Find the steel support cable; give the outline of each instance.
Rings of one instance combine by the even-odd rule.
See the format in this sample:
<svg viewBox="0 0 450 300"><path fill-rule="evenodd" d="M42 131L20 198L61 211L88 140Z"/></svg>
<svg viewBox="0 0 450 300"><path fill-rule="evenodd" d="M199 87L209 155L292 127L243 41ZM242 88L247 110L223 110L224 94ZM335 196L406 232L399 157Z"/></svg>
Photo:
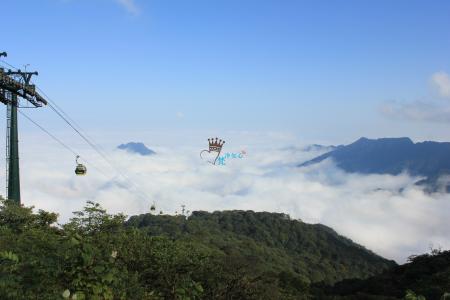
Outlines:
<svg viewBox="0 0 450 300"><path fill-rule="evenodd" d="M95 140L85 132L78 123L74 120L59 106L41 89L38 87L35 88L45 96L49 103L53 106L51 110L58 110L68 121L72 123L73 127L77 127L75 128L81 133L89 140ZM104 153L105 151L101 146L93 143L92 142L99 151L100 152ZM103 156L107 156L105 155L101 156L105 159Z"/></svg>
<svg viewBox="0 0 450 300"><path fill-rule="evenodd" d="M35 121L30 117L19 109L18 108L18 112L32 123L37 127L47 134L50 137L70 152L75 156L79 156L80 155L76 152L66 144L59 139L54 135ZM88 161L82 157L85 162L89 165L91 166L100 173L107 178L109 178L109 176L93 164Z"/></svg>
<svg viewBox="0 0 450 300"><path fill-rule="evenodd" d="M18 108L18 112L22 115L32 123L48 135L66 149L76 156L78 156L78 152L77 154L73 149L68 146L63 142L40 125L32 119L26 114L19 109Z"/></svg>
<svg viewBox="0 0 450 300"><path fill-rule="evenodd" d="M121 177L125 179L125 181L133 187L140 195L139 195L143 200L147 201L149 198L144 192L137 187L135 183L131 180L124 174L120 171L118 167L114 165L106 155L78 129L60 112L50 103L47 105L65 122L89 145L107 162L114 171L118 173Z"/></svg>
<svg viewBox="0 0 450 300"><path fill-rule="evenodd" d="M107 160L102 153L99 152L95 144L94 144L73 125L72 125L70 121L61 114L53 105L49 103L48 106L65 122L89 145L101 156L106 160Z"/></svg>
<svg viewBox="0 0 450 300"><path fill-rule="evenodd" d="M11 68L18 70L20 70L2 59L0 59L0 62L10 67Z"/></svg>
<svg viewBox="0 0 450 300"><path fill-rule="evenodd" d="M49 102L67 118L73 124L77 127L79 131L83 131L80 125L74 120L59 106L46 94L43 90L36 86L36 88L41 94L45 96L47 101ZM84 135L91 139L92 141L92 139L89 135L84 132Z"/></svg>
<svg viewBox="0 0 450 300"><path fill-rule="evenodd" d="M108 160L104 157L107 155L101 155L100 153L100 152L104 153L104 149L101 147L93 143L90 143L86 140L93 140L93 138L89 136L86 132L84 132L79 124L74 120L60 107L41 89L37 86L36 88L40 93L46 97L46 99L50 105L49 105L53 111L58 114L64 121L70 125L74 125L75 126L71 126L81 137L81 133L87 138L82 138L98 153L102 156L103 159ZM62 115L68 120L64 120L64 118L60 115ZM111 168L111 165L108 161L108 163ZM59 110L61 114L58 113Z"/></svg>
<svg viewBox="0 0 450 300"><path fill-rule="evenodd" d="M73 119L59 106L41 89L38 87L35 88L45 96L49 103L53 106L52 109L57 113L55 109L59 111L67 120L64 121L69 122L73 125L72 128L75 126L79 133L81 133L86 137L85 141L88 140L95 140L85 132L77 122ZM90 143L94 145L89 145L94 148L94 149L107 163L115 172L126 179L130 185L134 185L135 189L139 191L145 199L149 197L135 185L133 183L129 178L119 171L118 172L118 167L113 164L105 155L105 150L101 146L94 143ZM61 117L63 116L57 114Z"/></svg>
<svg viewBox="0 0 450 300"><path fill-rule="evenodd" d="M44 91L37 87L36 87L49 101L48 106L59 116L84 140L109 164L112 169L122 177L141 194L140 197L147 201L149 197L143 191L139 189L137 185L119 170L106 156L98 147L87 138L87 134L81 134L81 127L71 118L53 101L46 95ZM6 61L0 60L0 61L14 69L19 70L19 69L8 63ZM76 127L73 125L75 123Z"/></svg>

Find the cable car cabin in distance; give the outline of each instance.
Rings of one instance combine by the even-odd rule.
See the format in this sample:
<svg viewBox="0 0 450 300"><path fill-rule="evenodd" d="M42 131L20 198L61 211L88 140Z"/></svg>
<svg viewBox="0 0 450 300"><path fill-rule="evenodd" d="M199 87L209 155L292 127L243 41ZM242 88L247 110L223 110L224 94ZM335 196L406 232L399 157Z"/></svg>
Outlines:
<svg viewBox="0 0 450 300"><path fill-rule="evenodd" d="M77 167L76 165L75 174L78 176L82 176L86 175L87 171L87 169L83 164L79 163L78 162L79 156L77 156L76 161Z"/></svg>
<svg viewBox="0 0 450 300"><path fill-rule="evenodd" d="M83 176L86 175L87 171L86 167L82 164L78 164L75 170L75 174L79 176Z"/></svg>

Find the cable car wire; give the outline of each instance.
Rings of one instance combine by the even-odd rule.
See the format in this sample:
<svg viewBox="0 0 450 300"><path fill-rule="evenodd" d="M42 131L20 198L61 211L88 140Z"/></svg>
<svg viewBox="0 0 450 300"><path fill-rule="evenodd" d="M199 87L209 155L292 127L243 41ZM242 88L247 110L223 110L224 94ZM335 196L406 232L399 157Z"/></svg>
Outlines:
<svg viewBox="0 0 450 300"><path fill-rule="evenodd" d="M68 146L63 142L39 124L32 119L26 114L19 109L18 108L18 112L32 123L47 134L48 135L66 149L76 156L78 156L78 152L77 154L73 149Z"/></svg>
<svg viewBox="0 0 450 300"><path fill-rule="evenodd" d="M135 182L128 178L128 176L123 173L103 152L101 149L92 142L78 129L57 109L50 103L48 103L48 106L66 123L90 146L109 164L111 168L121 176L129 184L141 195L139 195L143 200L147 201L149 198L146 193L139 189Z"/></svg>
<svg viewBox="0 0 450 300"><path fill-rule="evenodd" d="M62 115L66 118L65 122L67 123L71 123L72 125L68 124L73 128L74 127L77 128L73 130L77 131L79 134L81 133L86 137L82 139L84 139L87 143L87 140L93 140L93 138L88 135L75 120L74 120L59 106L41 89L37 86L36 88L40 93L46 97L46 101L47 99L51 104L54 107L50 107L62 118L61 114ZM90 143L95 147L92 148L97 148L96 150L103 159L107 160L107 158L105 158L105 151L101 146L94 143ZM57 111L54 110L56 109ZM102 154L99 153L101 152Z"/></svg>
<svg viewBox="0 0 450 300"><path fill-rule="evenodd" d="M68 146L54 135L47 130L23 112L19 110L18 110L21 115L22 115L44 132L61 145L77 157L81 157L72 148ZM83 159L88 165L92 167L100 173L106 178L110 178L110 176L108 175L89 161L83 158ZM116 182L119 186L124 188L128 190L129 192L133 193L133 191L126 186L116 181ZM114 179L111 180L115 181Z"/></svg>
<svg viewBox="0 0 450 300"><path fill-rule="evenodd" d="M77 156L81 157L78 153L54 135L51 133L46 129L35 121L30 117L19 109L18 108L18 112L32 123L37 127L62 146L74 155ZM111 177L109 176L104 172L83 157L83 160L90 166L91 166L100 173L107 178Z"/></svg>
<svg viewBox="0 0 450 300"><path fill-rule="evenodd" d="M0 62L16 70L20 70L19 69L12 65L2 59L0 59Z"/></svg>
<svg viewBox="0 0 450 300"><path fill-rule="evenodd" d="M133 186L143 200L147 201L149 198L146 193L139 189L139 187L122 172L119 169L115 164L110 161L101 149L87 138L87 134L83 134L80 126L66 113L53 101L46 94L43 90L38 87L35 87L48 99L48 106L65 122L96 152L109 164L109 166L132 186ZM55 138L55 137L42 127L35 122L30 119L27 115L26 117L50 136L50 137ZM18 68L14 66L3 60L0 60L3 63L14 69L19 70ZM67 149L69 149L69 147L60 141L57 141ZM94 164L88 163L107 177L106 175L93 165ZM20 112L21 114L25 116L24 112ZM123 185L123 186L130 191L132 191Z"/></svg>
<svg viewBox="0 0 450 300"><path fill-rule="evenodd" d="M36 86L36 88L41 94L45 96L46 100L49 102L58 110L69 120L70 120L72 124L73 124L77 127L79 131L84 131L80 128L82 127L74 120L59 106L46 94L43 90ZM91 139L92 139L89 135L84 132L85 135Z"/></svg>

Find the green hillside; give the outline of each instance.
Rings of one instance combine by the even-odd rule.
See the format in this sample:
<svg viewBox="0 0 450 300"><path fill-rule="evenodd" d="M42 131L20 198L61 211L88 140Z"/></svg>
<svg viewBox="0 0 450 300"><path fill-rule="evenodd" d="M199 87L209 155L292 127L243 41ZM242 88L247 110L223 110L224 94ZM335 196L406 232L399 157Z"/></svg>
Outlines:
<svg viewBox="0 0 450 300"><path fill-rule="evenodd" d="M288 215L276 213L245 211L225 211L212 213L204 212L195 212L188 218L181 216L157 216L149 214L131 217L126 224L145 230L150 236L158 236L163 235L175 240L194 241L207 247L218 254L230 258L237 257L252 260L254 265L267 272L290 272L307 283L322 281L332 283L347 278L364 278L377 273L396 264L378 256L348 239L339 235L330 228L323 225L313 225L290 219Z"/></svg>
<svg viewBox="0 0 450 300"><path fill-rule="evenodd" d="M209 299L401 299L408 290L432 300L450 290L450 253L445 252L419 256L412 259L411 263L401 266L382 258L322 225L310 225L277 213L256 213L251 211L195 212L190 217L146 214L127 219L122 215L110 215L97 204L88 202L84 210L75 213L67 224L57 225L57 214L20 206L1 199L0 206L0 299L49 299L103 299L107 300L120 299L158 300L165 299L195 300Z"/></svg>
<svg viewBox="0 0 450 300"><path fill-rule="evenodd" d="M97 204L88 202L83 211L75 212L71 221L63 225L57 225L57 215L40 210L35 214L31 208L18 206L11 202L1 200L0 211L0 299L125 299L311 299L311 284L322 280L332 283L342 278L363 278L379 272L393 264L340 236L326 226L305 224L282 214L260 213L237 211L209 213L197 211L188 218L181 216L164 216L143 215L130 218L127 223L124 215L110 215Z"/></svg>
<svg viewBox="0 0 450 300"><path fill-rule="evenodd" d="M427 254L411 257L408 263L403 265L397 266L380 274L364 280L359 279L347 280L337 283L333 288L327 288L319 287L318 290L326 291L320 295L324 298L327 293L331 300L338 296L342 299L403 299L406 291L411 291L410 294L421 295L429 300L438 299L444 299L443 295L447 293L445 300L450 298L450 251L438 251L434 250L431 254Z"/></svg>

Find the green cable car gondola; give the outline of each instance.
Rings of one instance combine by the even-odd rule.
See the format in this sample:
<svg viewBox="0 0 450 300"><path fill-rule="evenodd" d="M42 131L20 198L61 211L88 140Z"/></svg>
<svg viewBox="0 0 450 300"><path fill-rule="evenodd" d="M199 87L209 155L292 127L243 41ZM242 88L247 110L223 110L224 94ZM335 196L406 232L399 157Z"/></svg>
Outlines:
<svg viewBox="0 0 450 300"><path fill-rule="evenodd" d="M79 156L76 157L76 161L77 167L76 165L75 173L77 176L81 176L86 175L87 171L87 169L83 164L79 163L78 162Z"/></svg>

